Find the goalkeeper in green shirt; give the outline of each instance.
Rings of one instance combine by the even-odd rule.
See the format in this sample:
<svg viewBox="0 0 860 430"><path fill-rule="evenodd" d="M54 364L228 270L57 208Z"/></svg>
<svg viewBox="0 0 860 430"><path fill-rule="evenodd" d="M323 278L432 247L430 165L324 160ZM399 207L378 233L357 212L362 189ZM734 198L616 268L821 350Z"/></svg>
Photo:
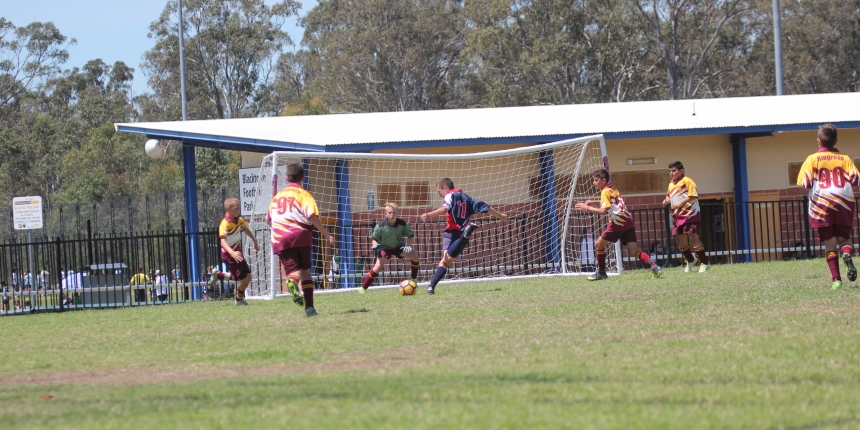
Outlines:
<svg viewBox="0 0 860 430"><path fill-rule="evenodd" d="M385 218L375 226L372 233L373 243L373 249L376 253L376 263L364 278L359 292L363 294L379 275L391 257L397 257L411 260L411 278L416 284L420 265L418 255L404 240L404 238L411 238L415 235L408 223L401 219L397 218L397 205L393 203L386 203L385 208Z"/></svg>

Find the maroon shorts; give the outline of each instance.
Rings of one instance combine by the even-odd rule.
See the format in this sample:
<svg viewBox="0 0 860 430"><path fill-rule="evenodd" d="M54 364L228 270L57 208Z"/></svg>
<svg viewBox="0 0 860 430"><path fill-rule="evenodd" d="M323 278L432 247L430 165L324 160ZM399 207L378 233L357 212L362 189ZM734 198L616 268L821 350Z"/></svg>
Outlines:
<svg viewBox="0 0 860 430"><path fill-rule="evenodd" d="M284 249L278 255L286 275L288 275L296 271L303 270L310 270L311 266L311 249L310 245L305 247L289 248Z"/></svg>
<svg viewBox="0 0 860 430"><path fill-rule="evenodd" d="M221 260L226 264L228 271L232 276L233 279L237 280L241 280L248 276L251 272L246 259L240 262L228 257Z"/></svg>
<svg viewBox="0 0 860 430"><path fill-rule="evenodd" d="M635 232L635 228L631 228L621 231L617 231L607 228L601 236L605 240L611 243L614 243L620 240L622 245L637 241L637 237Z"/></svg>
<svg viewBox="0 0 860 430"><path fill-rule="evenodd" d="M701 222L690 222L675 226L674 226L672 230L672 235L680 235L699 234L701 230Z"/></svg>
<svg viewBox="0 0 860 430"><path fill-rule="evenodd" d="M830 239L839 237L844 238L850 238L852 226L851 225L837 224L828 226L822 227L817 228L818 235L820 241L825 241Z"/></svg>
<svg viewBox="0 0 860 430"><path fill-rule="evenodd" d="M389 258L394 257L403 258L402 256L403 252L401 248L396 248L392 249L382 249L377 252L377 258Z"/></svg>

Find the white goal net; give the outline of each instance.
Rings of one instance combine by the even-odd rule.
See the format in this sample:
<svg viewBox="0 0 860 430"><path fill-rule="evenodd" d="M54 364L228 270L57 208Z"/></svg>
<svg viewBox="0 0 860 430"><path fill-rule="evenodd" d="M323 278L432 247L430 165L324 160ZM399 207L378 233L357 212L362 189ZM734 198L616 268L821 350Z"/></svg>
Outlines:
<svg viewBox="0 0 860 430"><path fill-rule="evenodd" d="M312 272L317 289L356 288L375 262L370 235L374 225L383 218L383 208L387 202L397 203L399 217L410 224L416 235L409 242L420 255L419 282L428 282L442 255L444 216L425 222L420 222L420 215L441 206L442 200L436 191L436 181L446 177L452 179L456 188L509 216L505 222L484 214L473 215L472 222L481 226L441 283L491 278L593 273L596 269L594 243L605 227L607 217L575 210L575 202L598 199L598 193L591 181L592 173L599 168L609 169L605 143L601 134L576 139L500 151L447 155L422 155L416 154L275 152L265 157L261 167L253 214L249 221L261 248L259 253L246 252L252 267L253 281L246 293L248 297L273 297L288 293L284 284L286 277L271 250L271 233L265 219L273 195L287 185L286 165L301 163L305 170L304 186L316 198L322 222L338 241L333 249L315 231L312 252ZM392 259L373 286L395 285L409 276L409 261ZM607 273L619 273L619 246L607 251Z"/></svg>

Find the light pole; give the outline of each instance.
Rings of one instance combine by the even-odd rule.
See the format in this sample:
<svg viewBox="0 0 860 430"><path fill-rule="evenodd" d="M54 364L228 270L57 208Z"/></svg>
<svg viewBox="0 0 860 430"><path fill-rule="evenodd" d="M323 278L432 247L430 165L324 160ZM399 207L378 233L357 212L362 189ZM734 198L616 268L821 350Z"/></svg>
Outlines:
<svg viewBox="0 0 860 430"><path fill-rule="evenodd" d="M774 39L775 61L776 87L776 95L784 95L783 78L782 49L781 44L781 30L780 5L779 0L772 0L773 14Z"/></svg>

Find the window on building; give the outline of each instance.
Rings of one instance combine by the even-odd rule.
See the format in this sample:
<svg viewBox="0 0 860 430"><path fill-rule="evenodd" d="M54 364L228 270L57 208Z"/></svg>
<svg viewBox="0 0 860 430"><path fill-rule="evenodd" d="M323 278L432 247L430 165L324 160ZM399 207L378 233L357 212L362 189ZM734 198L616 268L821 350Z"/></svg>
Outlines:
<svg viewBox="0 0 860 430"><path fill-rule="evenodd" d="M409 182L405 183L398 183L376 184L376 194L378 197L378 206L382 206L390 202L403 207L426 206L430 205L431 187L430 182Z"/></svg>

